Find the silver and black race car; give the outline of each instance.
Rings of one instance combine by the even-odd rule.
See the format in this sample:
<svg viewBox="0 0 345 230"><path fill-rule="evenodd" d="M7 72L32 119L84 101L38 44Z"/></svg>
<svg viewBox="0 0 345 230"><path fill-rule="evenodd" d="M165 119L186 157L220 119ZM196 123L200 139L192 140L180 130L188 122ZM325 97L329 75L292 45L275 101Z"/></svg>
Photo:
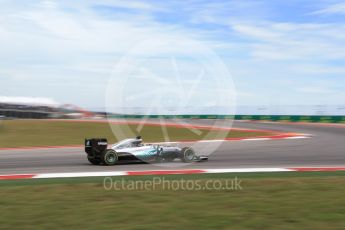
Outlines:
<svg viewBox="0 0 345 230"><path fill-rule="evenodd" d="M156 163L171 162L177 159L187 163L204 161L208 160L208 156L197 156L194 150L190 147L186 147L182 148L173 146L153 144L142 144L142 139L139 135L138 137L124 140L114 144L109 148L107 139L103 138L99 138L85 139L85 151L87 154L87 158L89 162L95 165L114 165L120 162L128 162L135 161L152 163Z"/></svg>

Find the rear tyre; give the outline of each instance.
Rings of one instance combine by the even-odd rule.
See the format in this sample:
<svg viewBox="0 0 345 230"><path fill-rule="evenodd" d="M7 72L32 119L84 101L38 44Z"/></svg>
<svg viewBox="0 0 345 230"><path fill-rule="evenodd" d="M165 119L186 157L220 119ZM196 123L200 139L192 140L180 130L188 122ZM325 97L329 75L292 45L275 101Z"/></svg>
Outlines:
<svg viewBox="0 0 345 230"><path fill-rule="evenodd" d="M181 150L181 160L186 163L189 163L194 161L196 155L193 149L189 147L186 147Z"/></svg>
<svg viewBox="0 0 345 230"><path fill-rule="evenodd" d="M109 149L105 151L101 154L101 162L105 165L115 165L118 161L118 156L117 152L111 149Z"/></svg>
<svg viewBox="0 0 345 230"><path fill-rule="evenodd" d="M89 162L94 165L98 165L102 162L100 161L102 160L91 157L87 157Z"/></svg>

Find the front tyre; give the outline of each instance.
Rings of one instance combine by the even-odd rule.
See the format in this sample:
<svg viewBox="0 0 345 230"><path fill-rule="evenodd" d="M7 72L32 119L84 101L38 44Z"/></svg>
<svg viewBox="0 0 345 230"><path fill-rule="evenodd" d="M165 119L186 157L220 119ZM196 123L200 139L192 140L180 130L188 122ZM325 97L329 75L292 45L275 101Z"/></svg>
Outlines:
<svg viewBox="0 0 345 230"><path fill-rule="evenodd" d="M190 163L193 162L196 156L196 155L193 149L189 147L186 147L181 150L181 160L186 163Z"/></svg>
<svg viewBox="0 0 345 230"><path fill-rule="evenodd" d="M118 156L117 152L111 149L109 149L105 151L101 154L101 162L105 165L115 165L118 161Z"/></svg>

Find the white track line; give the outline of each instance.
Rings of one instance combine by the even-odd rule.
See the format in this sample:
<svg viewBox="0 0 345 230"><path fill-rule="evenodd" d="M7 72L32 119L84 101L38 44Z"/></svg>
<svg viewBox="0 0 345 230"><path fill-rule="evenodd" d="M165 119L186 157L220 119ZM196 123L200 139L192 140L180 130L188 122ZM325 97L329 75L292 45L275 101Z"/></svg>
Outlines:
<svg viewBox="0 0 345 230"><path fill-rule="evenodd" d="M85 177L95 177L114 176L123 176L127 175L126 172L123 172L119 171L117 172L90 172L72 173L56 173L38 174L32 177L35 179L41 179L46 178L44 179L51 178L66 178Z"/></svg>
<svg viewBox="0 0 345 230"><path fill-rule="evenodd" d="M204 173L231 173L254 172L282 172L295 171L287 168L241 168L238 169L209 169Z"/></svg>
<svg viewBox="0 0 345 230"><path fill-rule="evenodd" d="M54 173L32 174L18 174L0 175L0 180L32 179L39 179L62 178L74 178L97 177L105 177L128 176L159 175L165 175L202 174L225 173L251 173L274 172L309 172L336 171L345 171L345 167L288 167L286 168L246 168L212 169L196 169L174 170L157 170L135 171L121 171L99 172L87 172L65 173Z"/></svg>

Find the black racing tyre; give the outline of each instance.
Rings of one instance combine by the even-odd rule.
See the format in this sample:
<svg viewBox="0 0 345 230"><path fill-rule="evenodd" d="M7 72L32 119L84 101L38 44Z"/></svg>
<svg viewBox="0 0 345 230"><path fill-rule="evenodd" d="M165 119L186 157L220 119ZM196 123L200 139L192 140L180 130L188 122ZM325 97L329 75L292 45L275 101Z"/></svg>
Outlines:
<svg viewBox="0 0 345 230"><path fill-rule="evenodd" d="M189 163L194 161L196 155L193 149L189 147L184 147L181 151L181 160L186 163Z"/></svg>
<svg viewBox="0 0 345 230"><path fill-rule="evenodd" d="M105 151L101 154L101 162L105 165L115 165L118 161L118 156L117 152L111 149L109 149Z"/></svg>
<svg viewBox="0 0 345 230"><path fill-rule="evenodd" d="M89 162L94 165L99 165L101 162L101 160L96 158L91 157L87 157Z"/></svg>

